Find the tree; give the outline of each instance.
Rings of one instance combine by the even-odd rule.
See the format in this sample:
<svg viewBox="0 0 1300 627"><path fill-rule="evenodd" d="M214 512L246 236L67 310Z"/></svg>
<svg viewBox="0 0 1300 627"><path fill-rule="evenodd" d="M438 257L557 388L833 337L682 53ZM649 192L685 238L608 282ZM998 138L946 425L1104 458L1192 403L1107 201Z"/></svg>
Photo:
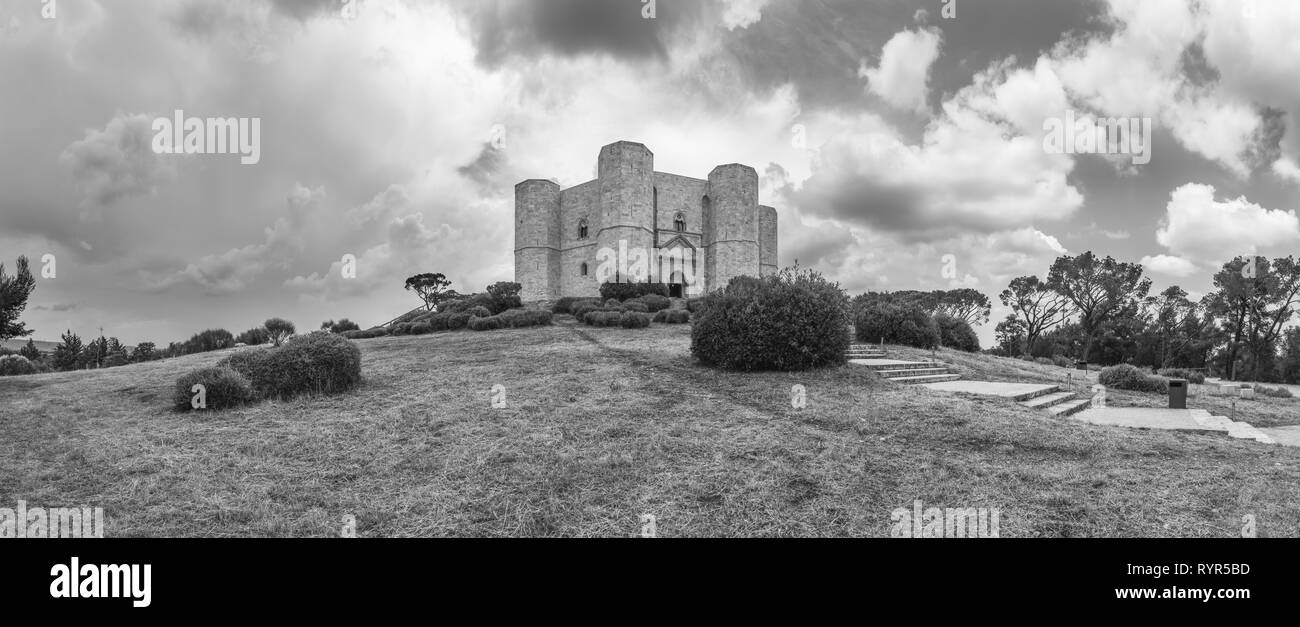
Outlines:
<svg viewBox="0 0 1300 627"><path fill-rule="evenodd" d="M1120 262L1109 256L1100 260L1090 251L1076 257L1062 256L1057 258L1050 269L1046 283L1047 287L1065 297L1073 306L1079 317L1079 323L1086 337L1082 357L1087 362L1096 335L1105 323L1116 319L1120 313L1145 298L1150 289L1151 281L1142 277L1143 267L1137 263Z"/></svg>
<svg viewBox="0 0 1300 627"><path fill-rule="evenodd" d="M1060 294L1050 289L1036 276L1023 276L1012 280L1007 289L1000 293L999 298L1003 305L1012 308L1013 316L1019 321L1026 340L1024 351L1028 352L1041 333L1063 322L1068 311L1068 303Z"/></svg>
<svg viewBox="0 0 1300 627"><path fill-rule="evenodd" d="M55 348L54 355L54 366L60 370L74 370L77 366L77 361L85 347L83 342L79 336L68 330L61 336L62 342Z"/></svg>
<svg viewBox="0 0 1300 627"><path fill-rule="evenodd" d="M936 292L935 314L944 314L963 321L973 326L986 324L990 320L991 306L989 298L983 293L971 288L963 288Z"/></svg>
<svg viewBox="0 0 1300 627"><path fill-rule="evenodd" d="M342 333L348 331L360 330L359 325L345 318L335 322L332 320L328 320L322 323L320 329L334 333Z"/></svg>
<svg viewBox="0 0 1300 627"><path fill-rule="evenodd" d="M151 360L154 356L156 345L151 342L142 342L137 344L131 354L131 361L136 362L142 362Z"/></svg>
<svg viewBox="0 0 1300 627"><path fill-rule="evenodd" d="M1005 319L997 324L995 328L995 339L999 351L1005 356L1016 356L1023 353L1025 340L1025 327L1015 314L1009 314Z"/></svg>
<svg viewBox="0 0 1300 627"><path fill-rule="evenodd" d="M1300 384L1300 327L1295 327L1288 330L1285 335L1282 359L1280 363L1280 377L1283 382L1290 384Z"/></svg>
<svg viewBox="0 0 1300 627"><path fill-rule="evenodd" d="M235 342L251 346L261 345L270 342L270 336L265 327L255 327L244 332L235 338Z"/></svg>
<svg viewBox="0 0 1300 627"><path fill-rule="evenodd" d="M286 340L296 332L295 326L289 321L279 318L270 318L264 324L264 328L266 329L273 344L278 347Z"/></svg>
<svg viewBox="0 0 1300 627"><path fill-rule="evenodd" d="M6 275L3 263L0 263L0 342L15 337L24 337L32 334L33 330L28 328L18 319L26 306L28 298L35 287L35 280L30 271L27 258L21 255L17 260L15 274L11 276Z"/></svg>
<svg viewBox="0 0 1300 627"><path fill-rule="evenodd" d="M459 295L449 290L451 283L442 273L425 273L408 277L403 288L409 291L413 289L425 304L426 310L435 311L440 303Z"/></svg>
<svg viewBox="0 0 1300 627"><path fill-rule="evenodd" d="M41 354L35 345L33 340L29 338L28 342L19 352L19 354L31 361L35 362L41 358Z"/></svg>
<svg viewBox="0 0 1300 627"><path fill-rule="evenodd" d="M1201 304L1189 301L1187 292L1178 286L1171 286L1160 293L1154 300L1154 316L1153 325L1158 344L1155 361L1161 368L1169 367L1174 357L1198 337L1190 337L1185 333L1188 321L1196 316Z"/></svg>
<svg viewBox="0 0 1300 627"><path fill-rule="evenodd" d="M1293 257L1279 258L1270 261L1261 257L1261 278L1263 285L1263 296L1255 300L1250 317L1249 341L1253 358L1253 368L1252 379L1256 381L1270 380L1275 373L1274 363L1277 345L1286 324L1291 318L1296 306L1300 304L1300 266Z"/></svg>

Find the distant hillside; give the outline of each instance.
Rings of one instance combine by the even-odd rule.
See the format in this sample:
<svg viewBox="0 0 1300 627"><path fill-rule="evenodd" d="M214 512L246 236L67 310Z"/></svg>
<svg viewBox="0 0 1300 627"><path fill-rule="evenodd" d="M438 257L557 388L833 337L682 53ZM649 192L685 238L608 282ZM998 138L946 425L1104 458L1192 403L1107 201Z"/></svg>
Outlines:
<svg viewBox="0 0 1300 627"><path fill-rule="evenodd" d="M16 338L0 342L0 347L11 350L16 351L20 349L27 344L29 338ZM45 352L52 352L59 343L50 341L35 340L34 343L38 350Z"/></svg>

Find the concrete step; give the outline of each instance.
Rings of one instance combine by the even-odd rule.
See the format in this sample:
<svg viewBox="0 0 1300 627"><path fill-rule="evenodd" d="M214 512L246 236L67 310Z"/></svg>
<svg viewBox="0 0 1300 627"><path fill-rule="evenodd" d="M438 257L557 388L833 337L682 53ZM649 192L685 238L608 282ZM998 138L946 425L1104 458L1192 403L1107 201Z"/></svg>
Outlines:
<svg viewBox="0 0 1300 627"><path fill-rule="evenodd" d="M874 370L877 374L883 377L888 378L952 374L947 368L939 367L934 368L895 369L885 370Z"/></svg>
<svg viewBox="0 0 1300 627"><path fill-rule="evenodd" d="M1021 404L1034 409L1044 409L1051 406L1056 405L1071 399L1075 396L1073 392L1052 392L1022 401Z"/></svg>
<svg viewBox="0 0 1300 627"><path fill-rule="evenodd" d="M1071 415L1087 409L1091 403L1090 397L1068 401L1050 406L1046 410L1053 416L1057 416L1062 417Z"/></svg>
<svg viewBox="0 0 1300 627"><path fill-rule="evenodd" d="M887 380L894 382L904 384L912 384L929 383L947 381L951 381L960 379L960 375L954 374L948 374L946 375L930 375L920 376L898 377L892 377Z"/></svg>
<svg viewBox="0 0 1300 627"><path fill-rule="evenodd" d="M875 371L890 370L906 370L923 369L946 368L946 364L925 362L915 362L891 360L884 360L884 363L871 363L861 364Z"/></svg>

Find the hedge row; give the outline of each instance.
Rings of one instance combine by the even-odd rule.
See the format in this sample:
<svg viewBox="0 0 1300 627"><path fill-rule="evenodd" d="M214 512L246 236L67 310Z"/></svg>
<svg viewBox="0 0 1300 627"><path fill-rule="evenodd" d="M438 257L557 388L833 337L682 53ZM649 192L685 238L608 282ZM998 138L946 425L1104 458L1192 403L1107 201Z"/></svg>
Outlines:
<svg viewBox="0 0 1300 627"><path fill-rule="evenodd" d="M1098 382L1109 388L1164 394L1168 393L1168 379L1160 376L1148 375L1136 367L1129 364L1121 364L1105 368L1099 372Z"/></svg>
<svg viewBox="0 0 1300 627"><path fill-rule="evenodd" d="M614 299L620 301L624 301L648 295L656 295L668 298L669 292L668 286L663 283L620 283L604 283L599 287L601 299Z"/></svg>
<svg viewBox="0 0 1300 627"><path fill-rule="evenodd" d="M652 320L657 323L676 324L688 323L690 319L690 312L680 309L667 309L657 312Z"/></svg>

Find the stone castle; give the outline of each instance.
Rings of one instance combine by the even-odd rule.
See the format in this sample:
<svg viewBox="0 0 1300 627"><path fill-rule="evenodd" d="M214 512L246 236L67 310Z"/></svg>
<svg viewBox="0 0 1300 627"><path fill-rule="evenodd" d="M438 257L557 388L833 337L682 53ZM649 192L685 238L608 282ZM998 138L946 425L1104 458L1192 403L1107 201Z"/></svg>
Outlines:
<svg viewBox="0 0 1300 627"><path fill-rule="evenodd" d="M599 153L596 179L562 190L555 181L529 178L515 186L515 281L521 284L523 301L549 301L565 296L599 296L599 286L606 282L660 282L668 284L671 297L690 297L724 287L734 276L763 276L777 271L777 213L772 207L758 205L758 177L754 168L739 163L716 166L706 180L654 171L653 153L641 143L621 141L603 147Z"/></svg>

